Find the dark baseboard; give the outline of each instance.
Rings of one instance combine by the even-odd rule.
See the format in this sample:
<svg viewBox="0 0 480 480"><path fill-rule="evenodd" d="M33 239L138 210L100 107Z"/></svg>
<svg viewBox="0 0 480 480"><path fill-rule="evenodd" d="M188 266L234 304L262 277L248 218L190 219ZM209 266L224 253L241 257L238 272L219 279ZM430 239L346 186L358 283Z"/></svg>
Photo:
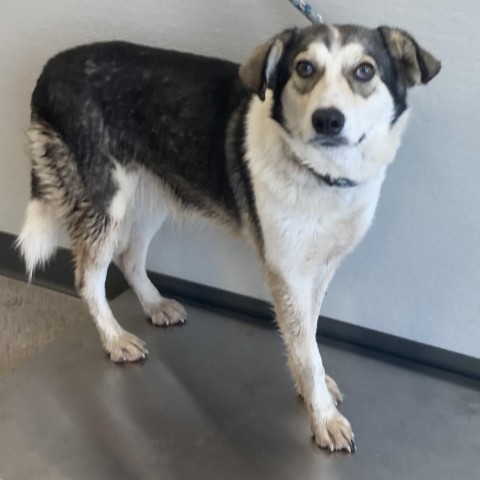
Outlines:
<svg viewBox="0 0 480 480"><path fill-rule="evenodd" d="M327 339L338 341L419 363L464 376L480 380L480 359L424 344L381 332L325 317L321 317L318 324L317 336L320 341ZM230 292L153 272L149 272L150 277L159 290L163 293L181 298L197 304L231 313L233 312L251 321L260 322L267 326L275 326L272 306L267 302Z"/></svg>
<svg viewBox="0 0 480 480"><path fill-rule="evenodd" d="M445 371L480 380L480 359L398 337L333 319L322 317L319 322L318 335L320 341L330 340L339 341L346 345L353 345L384 354L430 366ZM242 295L150 271L149 276L160 291L167 296L172 296L219 311L238 316L245 320L271 327L275 326L273 311L271 305L267 302ZM70 250L61 248L45 270L36 274L33 283L75 295ZM26 281L23 264L17 252L13 247L14 235L0 232L0 274ZM108 299L113 299L129 287L121 273L116 267L110 266L106 287Z"/></svg>
<svg viewBox="0 0 480 480"><path fill-rule="evenodd" d="M74 284L71 251L64 248L59 248L51 261L44 270L37 270L31 283L72 295L77 295ZM13 246L17 236L4 232L0 232L0 274L15 279L25 281L27 280L24 264L18 252ZM114 298L129 288L121 272L113 264L109 269L106 284L106 292L108 300Z"/></svg>

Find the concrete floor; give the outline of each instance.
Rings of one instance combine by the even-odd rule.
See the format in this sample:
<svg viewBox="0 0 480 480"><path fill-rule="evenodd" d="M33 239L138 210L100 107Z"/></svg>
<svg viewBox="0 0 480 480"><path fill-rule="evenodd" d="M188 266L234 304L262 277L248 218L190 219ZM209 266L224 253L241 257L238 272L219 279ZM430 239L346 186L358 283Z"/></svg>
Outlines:
<svg viewBox="0 0 480 480"><path fill-rule="evenodd" d="M77 298L23 282L0 276L0 378L4 376L20 365L24 361L38 352L54 340L66 329L88 318L88 313L82 302Z"/></svg>
<svg viewBox="0 0 480 480"><path fill-rule="evenodd" d="M321 346L327 370L338 382L346 397L341 409L353 425L359 450L355 455L331 454L317 449L310 439L308 420L302 403L297 399L286 368L283 348L278 334L255 324L203 309L189 307L189 321L185 327L157 329L147 323L133 294L128 291L111 303L122 325L146 340L150 351L149 360L143 364L119 366L110 363L100 348L97 332L91 322L81 322L0 382L0 478L20 480L170 479L175 480L297 479L440 480L473 480L480 477L480 384L423 367L347 346L329 343Z"/></svg>

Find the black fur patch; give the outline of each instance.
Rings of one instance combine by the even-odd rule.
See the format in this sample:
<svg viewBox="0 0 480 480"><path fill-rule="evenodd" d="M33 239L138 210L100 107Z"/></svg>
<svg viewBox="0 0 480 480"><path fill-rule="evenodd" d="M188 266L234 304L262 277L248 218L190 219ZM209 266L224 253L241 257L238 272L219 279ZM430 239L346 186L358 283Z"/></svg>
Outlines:
<svg viewBox="0 0 480 480"><path fill-rule="evenodd" d="M171 51L139 46L123 42L111 42L83 46L61 53L47 63L32 96L32 117L45 122L57 131L71 152L85 187L93 203L107 207L117 188L112 177L113 162L117 161L128 168L142 165L159 176L179 200L189 207L214 216L217 212L216 206L229 214L238 223L239 213L226 171L225 149L226 127L228 120L242 98L251 98L238 79L238 65L226 61Z"/></svg>
<svg viewBox="0 0 480 480"><path fill-rule="evenodd" d="M405 82L401 80L396 64L388 49L386 38L381 29L376 29L381 40L384 50L384 54L389 58L385 61L388 67L384 69L382 79L389 90L394 101L395 109L395 113L392 122L393 125L396 121L407 108L407 88Z"/></svg>
<svg viewBox="0 0 480 480"><path fill-rule="evenodd" d="M252 225L255 236L256 245L261 256L263 256L264 250L263 234L258 214L254 192L250 172L245 158L246 154L246 117L251 99L245 99L232 117L229 133L227 140L227 164L229 168L229 177L239 210L247 213L251 225Z"/></svg>
<svg viewBox="0 0 480 480"><path fill-rule="evenodd" d="M291 33L289 40L284 46L284 50L281 58L277 66L273 91L273 97L272 118L275 120L285 128L285 124L283 116L282 93L291 75L292 71L293 60L301 50L301 42L304 37L304 32L298 29L293 29Z"/></svg>
<svg viewBox="0 0 480 480"><path fill-rule="evenodd" d="M32 168L31 173L31 198L39 198L42 196L41 189L41 185L40 180L35 172Z"/></svg>

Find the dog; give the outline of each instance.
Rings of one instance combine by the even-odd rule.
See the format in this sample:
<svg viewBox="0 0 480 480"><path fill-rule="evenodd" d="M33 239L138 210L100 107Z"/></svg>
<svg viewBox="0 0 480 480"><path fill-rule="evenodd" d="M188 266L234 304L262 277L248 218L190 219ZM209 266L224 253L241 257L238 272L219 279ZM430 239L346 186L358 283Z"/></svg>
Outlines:
<svg viewBox="0 0 480 480"><path fill-rule="evenodd" d="M145 274L148 244L168 215L178 218L200 214L226 227L231 233L243 236L258 254L272 298L295 386L306 404L315 442L319 447L350 452L356 450L350 422L336 409L343 396L334 380L325 374L316 339L317 320L327 287L342 259L355 248L371 224L385 174L399 147L408 116L407 89L430 81L440 70L441 64L406 32L389 26L372 29L348 25L318 25L285 30L259 46L244 64L117 41L80 46L58 54L45 65L32 94L29 138L31 161L31 197L18 243L29 277L54 254L61 225L67 228L73 253L76 289L88 306L105 348L114 362L134 362L147 357L146 343L121 327L112 314L105 296L106 269L113 260L120 268L154 326L182 325L188 316L182 304L161 295Z"/></svg>

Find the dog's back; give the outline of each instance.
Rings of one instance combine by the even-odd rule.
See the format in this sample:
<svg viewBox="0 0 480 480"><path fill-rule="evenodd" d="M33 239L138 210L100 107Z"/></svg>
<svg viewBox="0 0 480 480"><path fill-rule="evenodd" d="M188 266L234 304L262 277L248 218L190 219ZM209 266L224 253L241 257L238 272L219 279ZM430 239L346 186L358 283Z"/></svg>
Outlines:
<svg viewBox="0 0 480 480"><path fill-rule="evenodd" d="M228 119L245 91L238 79L238 66L227 61L119 42L111 42L80 47L61 53L48 62L32 95L32 118L34 122L46 125L58 134L70 152L86 187L96 204L107 205L115 188L112 178L112 159L124 166L142 165L159 176L182 201L195 208L204 207L207 200L234 208L234 200L228 186L224 146Z"/></svg>
<svg viewBox="0 0 480 480"><path fill-rule="evenodd" d="M204 215L220 218L234 230L240 227L246 190L241 139L244 127L241 114L232 115L235 109L245 110L249 94L238 78L238 65L224 60L119 42L107 42L78 47L56 55L45 66L32 95L32 121L29 131L32 164L31 183L31 201L27 210L27 220L19 240L30 277L37 265L45 263L55 250L59 223L65 223L72 238L88 236L90 242L102 237L111 222L110 208L120 188L117 172L120 168L130 172L141 170L155 176L177 205L186 210L200 211Z"/></svg>

